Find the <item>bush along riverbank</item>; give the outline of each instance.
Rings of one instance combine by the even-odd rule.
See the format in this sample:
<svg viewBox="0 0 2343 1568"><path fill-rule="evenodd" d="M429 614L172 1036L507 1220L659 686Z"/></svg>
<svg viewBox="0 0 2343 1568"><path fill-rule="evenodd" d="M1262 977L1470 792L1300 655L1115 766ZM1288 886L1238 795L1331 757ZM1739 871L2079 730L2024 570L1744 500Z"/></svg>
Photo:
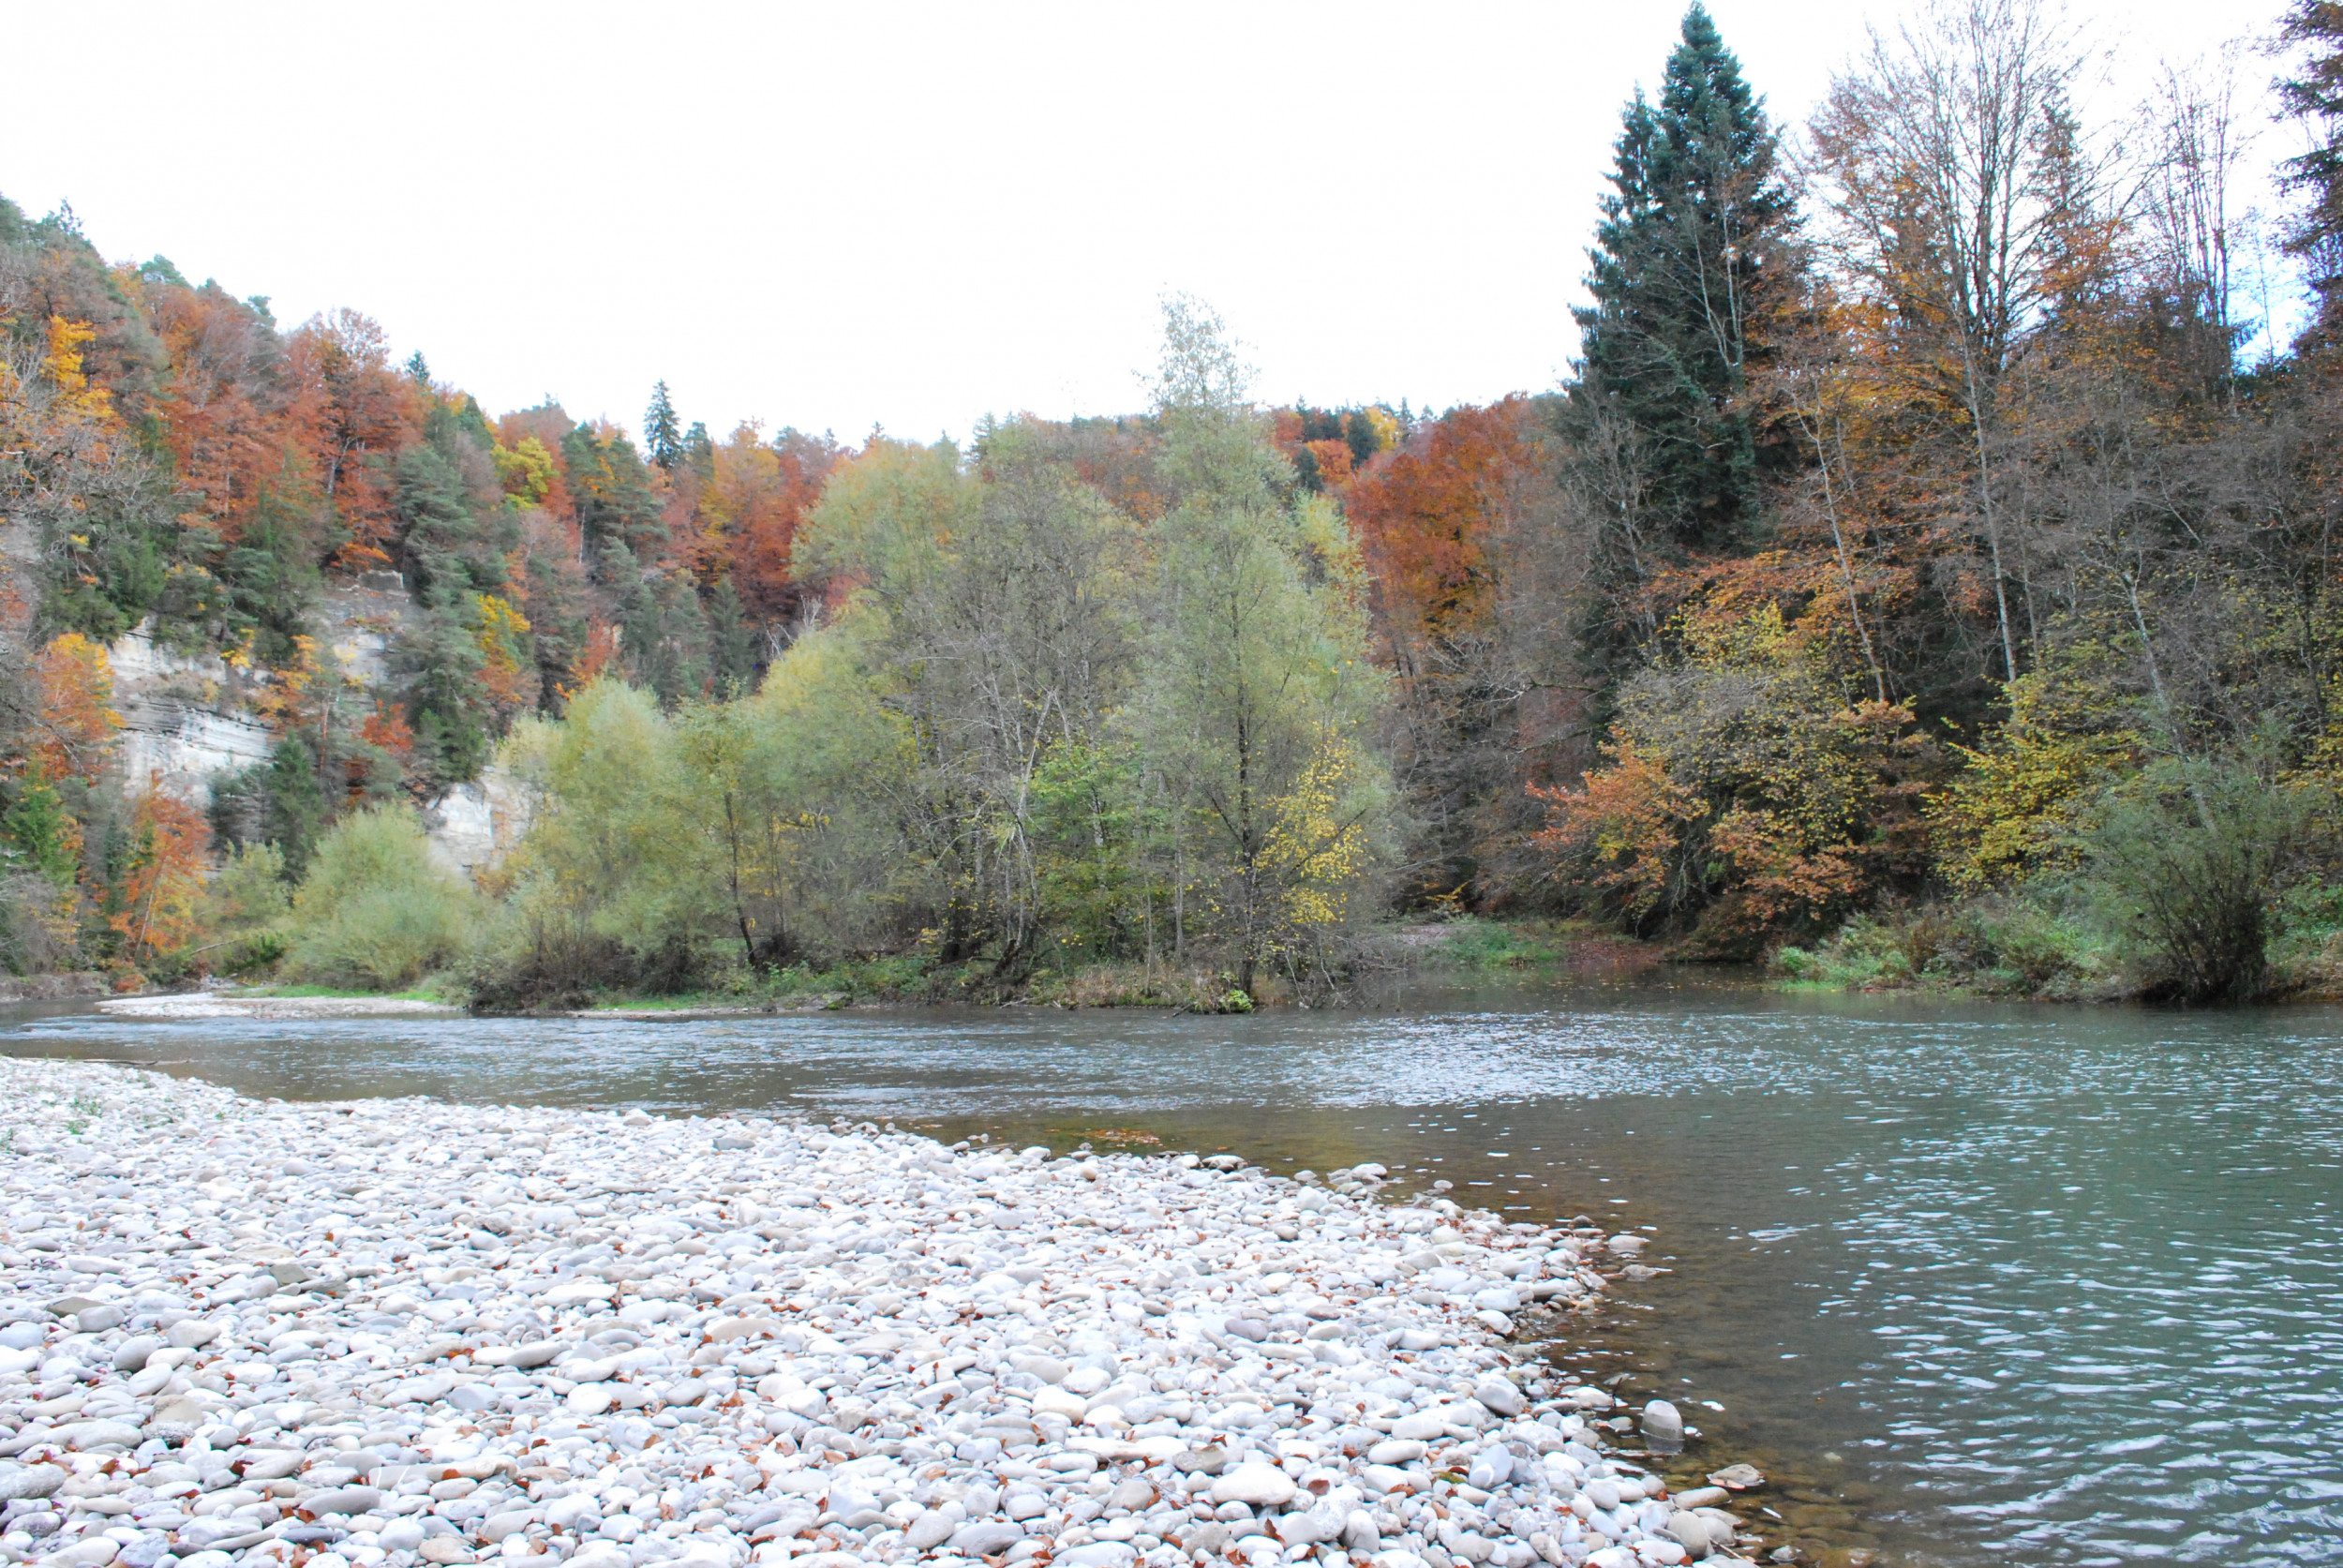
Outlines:
<svg viewBox="0 0 2343 1568"><path fill-rule="evenodd" d="M577 1568L1052 1561L1080 1568L1343 1561L1394 1568L1664 1565L1756 1546L1722 1485L1671 1495L1645 1454L1698 1439L1660 1401L1633 1417L1523 1352L1523 1341L1569 1329L1641 1245L1586 1227L1508 1225L1444 1200L1384 1204L1380 1167L1339 1172L1338 1190L1211 1159L948 1146L885 1128L385 1101L295 1106L110 1066L0 1062L13 1117L0 1280L0 1552L53 1568L397 1568L485 1561Z"/></svg>
<svg viewBox="0 0 2343 1568"><path fill-rule="evenodd" d="M2065 1002L2309 1000L2343 998L2343 904L2336 889L2319 887L2238 902L2241 905L2194 916L2183 910L2160 923L2104 903L2070 885L1851 919L1823 943L1778 948L1768 964L1773 978L1794 986L1833 990L1916 990L1970 996Z"/></svg>

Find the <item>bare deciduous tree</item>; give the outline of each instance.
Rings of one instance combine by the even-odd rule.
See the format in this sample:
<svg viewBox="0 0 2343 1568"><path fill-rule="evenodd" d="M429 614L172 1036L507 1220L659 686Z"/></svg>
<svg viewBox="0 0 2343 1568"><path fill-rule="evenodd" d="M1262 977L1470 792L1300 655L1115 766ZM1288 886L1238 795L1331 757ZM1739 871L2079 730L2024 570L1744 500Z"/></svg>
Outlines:
<svg viewBox="0 0 2343 1568"><path fill-rule="evenodd" d="M2014 569L1997 444L2000 384L2033 324L2052 306L2111 217L2104 203L2110 157L2084 144L2068 102L2087 63L2075 34L2037 0L1938 0L1892 33L1875 30L1855 67L1839 75L1811 129L1809 171L1828 218L1821 256L1850 292L1870 298L1892 316L1908 368L1936 382L1944 424L1965 438L1973 468L1976 519L1989 560L2004 676L2014 679L2020 664L2008 590Z"/></svg>

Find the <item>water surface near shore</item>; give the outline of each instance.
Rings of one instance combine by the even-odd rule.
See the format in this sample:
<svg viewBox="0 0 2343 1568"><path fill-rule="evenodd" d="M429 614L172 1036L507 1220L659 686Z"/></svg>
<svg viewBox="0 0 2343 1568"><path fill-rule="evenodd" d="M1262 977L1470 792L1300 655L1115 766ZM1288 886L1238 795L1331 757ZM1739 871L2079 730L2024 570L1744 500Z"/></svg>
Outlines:
<svg viewBox="0 0 2343 1568"><path fill-rule="evenodd" d="M422 1094L469 1100L843 1113L1058 1143L1143 1134L1169 1147L1231 1148L1284 1170L1376 1159L1523 1218L1586 1212L1615 1227L1653 1229L1649 1259L1670 1271L1635 1287L1563 1362L1672 1397L1706 1433L1695 1453L1717 1463L1751 1457L1787 1482L1769 1500L1807 1534L1918 1563L2343 1562L2343 1124L2332 1113L2343 1074L2343 1011L2324 1007L2200 1015L1803 996L1667 982L1437 994L1384 1009L1211 1018L1022 1010L852 1012L766 1019L126 1023L74 1009L1 1014L0 1051L138 1062L286 1098Z"/></svg>

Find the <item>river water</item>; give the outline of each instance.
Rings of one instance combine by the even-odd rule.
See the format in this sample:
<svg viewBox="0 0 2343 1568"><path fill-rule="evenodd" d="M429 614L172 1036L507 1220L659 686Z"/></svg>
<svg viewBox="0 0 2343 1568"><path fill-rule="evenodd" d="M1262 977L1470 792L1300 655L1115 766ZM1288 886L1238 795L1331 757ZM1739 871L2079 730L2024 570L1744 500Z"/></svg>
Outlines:
<svg viewBox="0 0 2343 1568"><path fill-rule="evenodd" d="M1433 994L1382 1008L1216 1018L1022 1010L842 1012L766 1019L127 1023L80 1011L10 1015L0 1050L136 1061L285 1098L423 1093L473 1101L634 1104L672 1112L762 1108L1072 1145L1235 1150L1279 1171L1380 1160L1410 1187L1449 1180L1459 1198L1530 1218L1584 1214L1651 1235L1647 1260L1662 1266L1556 1357L1637 1399L1664 1393L1701 1428L1694 1467L1756 1461L1787 1532L1843 1553L1869 1546L1883 1563L2343 1562L2343 1013L2326 1007L2201 1014L1802 996L1667 982Z"/></svg>

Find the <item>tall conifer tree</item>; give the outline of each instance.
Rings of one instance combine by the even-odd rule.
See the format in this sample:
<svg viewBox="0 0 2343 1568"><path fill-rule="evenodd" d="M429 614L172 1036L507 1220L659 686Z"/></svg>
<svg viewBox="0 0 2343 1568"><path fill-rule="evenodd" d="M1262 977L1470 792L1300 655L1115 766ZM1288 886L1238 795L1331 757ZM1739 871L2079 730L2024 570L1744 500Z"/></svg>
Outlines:
<svg viewBox="0 0 2343 1568"><path fill-rule="evenodd" d="M682 430L666 384L663 379L655 384L651 400L645 416L644 440L646 454L654 465L671 473L685 453Z"/></svg>
<svg viewBox="0 0 2343 1568"><path fill-rule="evenodd" d="M1652 500L1685 544L1715 548L1740 544L1750 531L1758 455L1750 418L1741 404L1751 361L1750 326L1755 306L1779 264L1769 245L1791 220L1791 200L1776 177L1777 142L1764 111L1704 7L1695 0L1684 18L1656 107L1639 92L1626 110L1588 282L1596 303L1575 312L1583 334L1578 398L1615 410L1634 426L1648 455Z"/></svg>
<svg viewBox="0 0 2343 1568"><path fill-rule="evenodd" d="M2297 52L2293 70L2277 83L2282 105L2309 132L2309 148L2283 163L2283 183L2305 200L2285 231L2286 249L2303 259L2318 308L2297 345L2306 351L2332 351L2343 337L2343 5L2331 0L2293 0L2281 23L2281 42Z"/></svg>

